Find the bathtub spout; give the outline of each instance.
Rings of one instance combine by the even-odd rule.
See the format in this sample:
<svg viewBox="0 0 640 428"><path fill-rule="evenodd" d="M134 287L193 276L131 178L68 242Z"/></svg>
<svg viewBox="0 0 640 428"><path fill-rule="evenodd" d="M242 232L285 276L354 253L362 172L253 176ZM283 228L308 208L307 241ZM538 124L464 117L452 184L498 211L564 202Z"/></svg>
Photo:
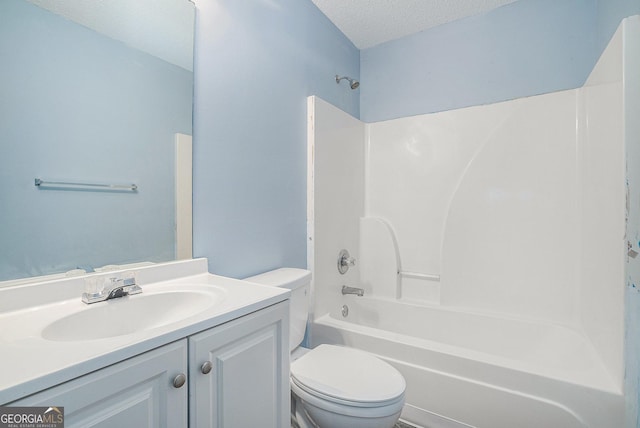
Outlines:
<svg viewBox="0 0 640 428"><path fill-rule="evenodd" d="M344 285L342 287L342 294L345 295L350 294L354 294L358 296L363 296L365 291L361 288L351 287Z"/></svg>

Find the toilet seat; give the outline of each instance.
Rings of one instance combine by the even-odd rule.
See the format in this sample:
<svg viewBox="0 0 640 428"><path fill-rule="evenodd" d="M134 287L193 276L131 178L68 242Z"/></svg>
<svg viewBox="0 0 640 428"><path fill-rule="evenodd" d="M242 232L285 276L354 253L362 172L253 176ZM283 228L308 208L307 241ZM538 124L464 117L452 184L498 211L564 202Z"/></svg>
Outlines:
<svg viewBox="0 0 640 428"><path fill-rule="evenodd" d="M404 401L404 393L406 386L405 380L398 371L387 363L366 352L355 349L331 345L320 345L291 364L291 378L292 388L301 390L313 397L343 406L366 408L393 406Z"/></svg>
<svg viewBox="0 0 640 428"><path fill-rule="evenodd" d="M399 403L401 409L404 402L404 393L394 399L382 402L364 402L344 400L323 394L319 392L308 388L298 383L292 377L290 384L292 391L298 396L306 401L311 402L318 407L324 408L328 410L331 408L349 408L357 411L353 415L360 414L360 411L374 411L378 409L386 409L387 407L396 408ZM385 410L381 413L385 414L387 411ZM377 415L377 412L370 414ZM344 413L348 415L353 413Z"/></svg>
<svg viewBox="0 0 640 428"><path fill-rule="evenodd" d="M395 400L387 404L370 407L365 407L358 405L362 403L353 402L347 405L324 399L316 394L311 394L302 389L295 383L291 381L291 389L294 396L304 402L305 406L311 406L333 414L351 417L367 419L385 417L393 415L399 415L403 408L404 404L404 394L399 397Z"/></svg>

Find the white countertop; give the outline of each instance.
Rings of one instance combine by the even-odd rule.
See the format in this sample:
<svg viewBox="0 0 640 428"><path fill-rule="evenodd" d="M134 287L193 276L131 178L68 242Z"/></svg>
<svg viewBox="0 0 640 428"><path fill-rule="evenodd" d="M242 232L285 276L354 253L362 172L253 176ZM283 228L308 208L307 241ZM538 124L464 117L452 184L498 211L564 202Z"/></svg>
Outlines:
<svg viewBox="0 0 640 428"><path fill-rule="evenodd" d="M139 285L144 289L142 294L122 298L134 299L147 293L160 293L175 289L195 291L214 286L219 297L214 305L176 322L124 335L99 339L76 341L54 341L42 338L42 332L51 322L69 314L87 309L88 305L82 303L81 296L84 286L84 277L43 282L0 289L0 406L15 400L185 337L288 299L289 290L263 286L207 273L206 259L188 261L173 262L137 269Z"/></svg>

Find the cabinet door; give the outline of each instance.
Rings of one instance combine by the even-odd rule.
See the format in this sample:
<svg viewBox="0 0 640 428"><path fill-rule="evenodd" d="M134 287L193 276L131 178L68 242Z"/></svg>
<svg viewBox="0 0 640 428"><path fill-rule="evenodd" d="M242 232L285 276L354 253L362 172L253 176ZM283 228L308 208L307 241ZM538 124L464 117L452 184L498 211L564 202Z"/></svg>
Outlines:
<svg viewBox="0 0 640 428"><path fill-rule="evenodd" d="M64 406L65 428L145 428L187 428L187 385L177 388L172 385L176 375L187 373L187 341L184 339L113 365L9 404L13 406Z"/></svg>
<svg viewBox="0 0 640 428"><path fill-rule="evenodd" d="M190 337L189 342L190 390L190 428L282 428L290 426L289 353L289 303L286 301ZM211 362L211 372L203 374L203 364Z"/></svg>

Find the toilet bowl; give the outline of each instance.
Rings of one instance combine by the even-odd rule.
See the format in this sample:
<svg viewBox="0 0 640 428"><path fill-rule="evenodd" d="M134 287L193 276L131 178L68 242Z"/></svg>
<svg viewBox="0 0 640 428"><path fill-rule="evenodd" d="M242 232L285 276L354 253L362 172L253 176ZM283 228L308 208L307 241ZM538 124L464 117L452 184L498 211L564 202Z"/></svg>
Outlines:
<svg viewBox="0 0 640 428"><path fill-rule="evenodd" d="M301 347L307 322L311 272L302 269L282 268L245 279L258 284L290 288L292 292L290 304L291 309L290 348L292 357L290 382L292 395L292 419L302 428L392 428L398 419L404 404L405 380L395 368L371 354L364 351L342 346L324 344L312 349L306 349Z"/></svg>

